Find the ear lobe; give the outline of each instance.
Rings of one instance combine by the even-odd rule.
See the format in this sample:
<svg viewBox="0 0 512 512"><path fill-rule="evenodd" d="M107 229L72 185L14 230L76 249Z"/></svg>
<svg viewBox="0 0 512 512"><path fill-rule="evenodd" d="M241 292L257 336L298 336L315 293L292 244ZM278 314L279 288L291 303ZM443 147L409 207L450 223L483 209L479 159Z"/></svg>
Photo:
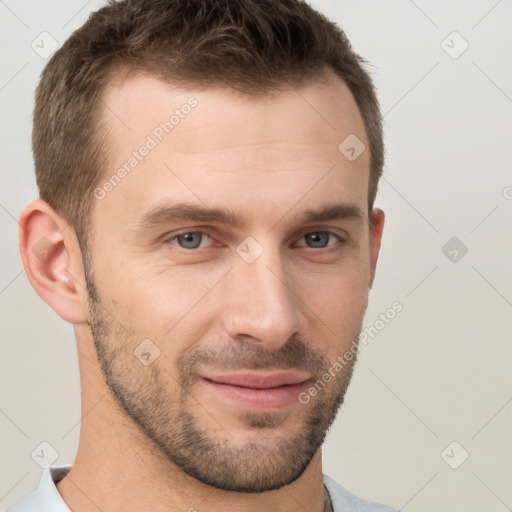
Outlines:
<svg viewBox="0 0 512 512"><path fill-rule="evenodd" d="M384 212L380 209L374 208L371 213L370 226L370 277L369 286L371 289L375 277L377 262L380 250L385 218Z"/></svg>
<svg viewBox="0 0 512 512"><path fill-rule="evenodd" d="M32 286L44 301L48 303L64 320L74 324L87 323L87 303L88 295L85 283L81 254L76 235L72 227L43 200L38 199L28 204L21 213L19 235L21 255L27 276Z"/></svg>

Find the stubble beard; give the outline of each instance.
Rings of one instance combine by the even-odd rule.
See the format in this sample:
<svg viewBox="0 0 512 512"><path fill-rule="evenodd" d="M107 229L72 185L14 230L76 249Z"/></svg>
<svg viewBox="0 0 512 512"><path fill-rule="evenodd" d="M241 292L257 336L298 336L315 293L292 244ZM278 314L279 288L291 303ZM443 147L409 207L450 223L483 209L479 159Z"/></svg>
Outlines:
<svg viewBox="0 0 512 512"><path fill-rule="evenodd" d="M289 340L276 352L269 352L254 344L231 345L218 350L196 348L182 355L178 361L178 375L175 379L164 365L166 358L160 358L148 367L143 365L134 357L133 350L143 338L111 320L100 299L90 273L86 272L86 279L90 297L90 312L89 323L98 360L106 382L120 411L136 425L145 437L152 441L166 459L192 477L205 484L221 490L254 493L278 489L293 482L301 476L324 441L326 434L343 402L354 368L356 356L306 405L298 404L300 424L296 421L286 428L287 418L278 412L241 412L239 418L248 436L236 436L215 419L215 410L197 403L190 389L201 365L218 369L266 369L281 368L307 370L314 376L314 384L331 365L323 354L297 339ZM211 426L209 430L201 416L207 419Z"/></svg>

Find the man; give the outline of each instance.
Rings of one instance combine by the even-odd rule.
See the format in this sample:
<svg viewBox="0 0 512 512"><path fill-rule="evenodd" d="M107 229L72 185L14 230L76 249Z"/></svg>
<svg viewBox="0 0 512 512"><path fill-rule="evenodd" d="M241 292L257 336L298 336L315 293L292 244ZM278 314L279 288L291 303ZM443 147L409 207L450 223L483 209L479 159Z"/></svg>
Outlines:
<svg viewBox="0 0 512 512"><path fill-rule="evenodd" d="M252 511L391 511L388 507L362 500L322 474L321 445L346 393L357 355L357 342L374 277L385 214L373 206L383 162L381 118L372 82L340 29L300 0L124 0L100 9L56 52L43 73L37 93L34 115L33 148L40 198L27 205L20 218L20 248L27 275L35 290L63 319L74 324L79 357L82 397L80 444L73 466L45 469L39 488L11 511Z"/></svg>

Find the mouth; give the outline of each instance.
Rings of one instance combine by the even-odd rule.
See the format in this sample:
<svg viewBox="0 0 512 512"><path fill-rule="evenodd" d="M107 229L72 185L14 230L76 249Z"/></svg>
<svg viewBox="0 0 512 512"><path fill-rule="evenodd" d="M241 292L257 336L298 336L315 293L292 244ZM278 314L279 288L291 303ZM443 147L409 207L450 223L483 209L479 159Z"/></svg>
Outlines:
<svg viewBox="0 0 512 512"><path fill-rule="evenodd" d="M254 372L241 371L223 374L210 374L201 376L201 380L207 389L218 399L229 402L239 407L260 411L279 410L297 402L299 393L307 387L311 375L305 372L289 371Z"/></svg>

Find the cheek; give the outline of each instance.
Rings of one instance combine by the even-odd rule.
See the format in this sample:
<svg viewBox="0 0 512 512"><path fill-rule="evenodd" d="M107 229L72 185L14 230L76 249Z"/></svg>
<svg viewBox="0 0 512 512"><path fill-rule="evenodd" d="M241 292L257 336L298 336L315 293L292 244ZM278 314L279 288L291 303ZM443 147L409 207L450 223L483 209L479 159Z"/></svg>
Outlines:
<svg viewBox="0 0 512 512"><path fill-rule="evenodd" d="M304 296L305 298L304 303L314 311L333 331L337 332L343 327L356 326L360 319L366 309L368 298L368 290L364 280L350 279L346 279L341 276L337 278L325 279L323 285L317 282L308 287L305 282Z"/></svg>
<svg viewBox="0 0 512 512"><path fill-rule="evenodd" d="M303 271L296 278L298 296L304 305L304 313L310 320L310 324L317 325L317 330L324 330L327 337L337 337L339 341L350 339L359 333L368 302L369 282L368 260L363 258L348 262L326 272L310 273Z"/></svg>
<svg viewBox="0 0 512 512"><path fill-rule="evenodd" d="M178 268L167 265L156 265L150 268L137 258L132 262L117 266L105 265L101 272L95 272L95 277L101 285L99 292L101 298L105 297L107 303L112 304L112 313L119 322L141 339L150 338L165 354L178 353L187 348L199 339L208 324L208 313L213 314L212 306L207 296L226 270L213 268L209 271L198 272L190 267Z"/></svg>

